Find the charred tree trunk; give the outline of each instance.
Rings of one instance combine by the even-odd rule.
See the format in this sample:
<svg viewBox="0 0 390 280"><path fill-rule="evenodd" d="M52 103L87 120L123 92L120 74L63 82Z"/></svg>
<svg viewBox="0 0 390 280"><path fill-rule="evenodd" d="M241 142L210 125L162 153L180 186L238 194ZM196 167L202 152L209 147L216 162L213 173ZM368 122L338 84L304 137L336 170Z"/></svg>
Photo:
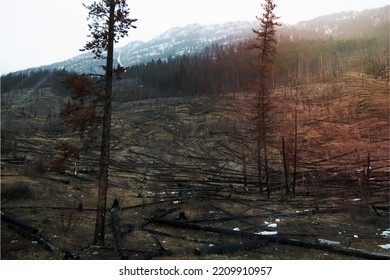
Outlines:
<svg viewBox="0 0 390 280"><path fill-rule="evenodd" d="M269 119L268 119L266 111L268 108L266 110L266 96L268 95L267 90L263 90L265 91L262 93L263 97L261 98L262 106L262 124L263 122L262 129L262 138L263 142L264 158L265 179L268 200L269 199L271 198L270 191L269 175L268 158L268 147L267 143L268 139L267 132L267 127Z"/></svg>
<svg viewBox="0 0 390 280"><path fill-rule="evenodd" d="M246 159L245 146L244 137L242 133L241 138L241 153L242 159L243 170L243 175L244 187L246 191L247 189L247 166Z"/></svg>
<svg viewBox="0 0 390 280"><path fill-rule="evenodd" d="M97 216L96 221L94 243L99 246L104 246L106 203L107 198L108 178L109 157L110 143L111 114L112 108L112 90L113 68L114 35L115 22L114 18L115 6L115 1L110 1L109 21L108 32L108 39L107 56L105 72L105 87L104 106L101 149L98 194Z"/></svg>
<svg viewBox="0 0 390 280"><path fill-rule="evenodd" d="M257 170L258 168L257 176L259 191L260 195L261 194L263 193L262 186L262 172L261 168L262 164L261 165L262 160L261 153L261 138L260 121L258 118L258 124L257 128L258 132L257 141Z"/></svg>
<svg viewBox="0 0 390 280"><path fill-rule="evenodd" d="M296 191L297 171L297 162L298 136L298 108L297 110L298 102L298 88L296 88L295 104L294 119L294 147L293 166L293 182L292 187L293 195L295 196Z"/></svg>
<svg viewBox="0 0 390 280"><path fill-rule="evenodd" d="M283 136L282 141L282 149L283 157L284 173L286 190L286 194L289 194L290 190L289 189L288 176L288 172L286 156L285 144L285 140Z"/></svg>

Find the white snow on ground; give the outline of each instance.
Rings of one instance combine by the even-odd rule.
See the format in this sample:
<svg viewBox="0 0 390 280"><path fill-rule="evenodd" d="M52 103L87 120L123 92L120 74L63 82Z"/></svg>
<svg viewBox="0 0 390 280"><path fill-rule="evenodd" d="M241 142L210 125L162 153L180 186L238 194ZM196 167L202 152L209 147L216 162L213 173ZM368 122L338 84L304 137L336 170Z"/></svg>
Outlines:
<svg viewBox="0 0 390 280"><path fill-rule="evenodd" d="M380 235L384 236L384 238L390 238L390 228L386 229L388 230L383 231ZM390 244L386 244L382 245L378 245L379 248L380 246L380 248L389 250L390 248Z"/></svg>
<svg viewBox="0 0 390 280"><path fill-rule="evenodd" d="M379 248L380 246L380 248L389 250L390 248L390 244L386 244L382 245L378 245Z"/></svg>
<svg viewBox="0 0 390 280"><path fill-rule="evenodd" d="M275 222L264 221L264 225L268 227L269 228L277 228L279 222L281 222L281 219L277 218L276 217ZM263 232L257 233L255 234L270 235L274 235L278 233L275 231L265 231Z"/></svg>
<svg viewBox="0 0 390 280"><path fill-rule="evenodd" d="M334 245L340 245L340 243L341 242L337 241L322 239L317 239L317 243L319 244Z"/></svg>
<svg viewBox="0 0 390 280"><path fill-rule="evenodd" d="M279 233L276 231L263 231L261 232L256 233L254 234L261 235L276 235Z"/></svg>
<svg viewBox="0 0 390 280"><path fill-rule="evenodd" d="M386 230L381 233L381 235L382 235L386 238L390 238L390 228Z"/></svg>
<svg viewBox="0 0 390 280"><path fill-rule="evenodd" d="M272 228L276 228L277 227L277 223L270 223L272 224L268 224L267 227Z"/></svg>
<svg viewBox="0 0 390 280"><path fill-rule="evenodd" d="M357 202L355 201L359 201L362 199L360 198L353 198L355 199L351 199L348 201Z"/></svg>

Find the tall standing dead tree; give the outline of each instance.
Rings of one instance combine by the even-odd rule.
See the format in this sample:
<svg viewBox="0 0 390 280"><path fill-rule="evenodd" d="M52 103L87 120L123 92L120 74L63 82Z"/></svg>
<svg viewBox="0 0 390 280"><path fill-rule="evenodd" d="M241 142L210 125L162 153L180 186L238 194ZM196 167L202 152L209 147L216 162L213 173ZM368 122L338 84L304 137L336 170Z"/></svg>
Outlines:
<svg viewBox="0 0 390 280"><path fill-rule="evenodd" d="M277 42L276 35L276 27L281 25L275 21L279 18L273 12L276 6L273 2L273 0L265 0L265 3L261 5L264 11L262 17L256 17L260 21L260 25L259 29L253 29L253 32L257 35L255 48L259 50L259 87L257 93L257 144L258 168L258 175L260 190L262 190L261 183L262 179L261 178L261 148L263 151L263 155L265 178L268 198L270 198L269 173L268 160L268 151L267 142L268 138L267 131L270 126L270 88L271 88L269 80L276 53L276 46Z"/></svg>
<svg viewBox="0 0 390 280"><path fill-rule="evenodd" d="M125 70L120 64L117 68L113 68L113 64L114 44L127 35L130 28L137 28L132 24L138 19L129 19L130 11L125 0L102 0L98 2L94 2L90 5L83 5L89 10L88 19L90 23L88 26L91 33L89 36L92 40L87 43L82 51L90 50L95 54L95 58L105 58L106 64L103 68L105 72L104 77L105 82L103 99L104 107L102 122L102 133L101 146L100 167L98 192L97 215L95 229L94 244L100 246L104 245L105 220L108 183L108 172L109 162L110 140L111 117L112 107L112 87L114 74L118 75Z"/></svg>

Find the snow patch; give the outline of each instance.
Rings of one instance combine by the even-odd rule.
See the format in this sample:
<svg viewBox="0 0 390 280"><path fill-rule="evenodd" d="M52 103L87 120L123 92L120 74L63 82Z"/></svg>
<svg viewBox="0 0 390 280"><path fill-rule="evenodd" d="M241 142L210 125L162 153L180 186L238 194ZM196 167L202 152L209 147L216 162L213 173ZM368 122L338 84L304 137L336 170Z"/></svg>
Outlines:
<svg viewBox="0 0 390 280"><path fill-rule="evenodd" d="M122 51L122 49L119 49L118 54L117 61L119 65L122 65L121 57Z"/></svg>
<svg viewBox="0 0 390 280"><path fill-rule="evenodd" d="M353 202L360 201L361 201L361 198L353 198L355 199L351 199L349 200Z"/></svg>
<svg viewBox="0 0 390 280"><path fill-rule="evenodd" d="M384 231L380 234L382 235L386 238L390 238L390 229L388 229Z"/></svg>
<svg viewBox="0 0 390 280"><path fill-rule="evenodd" d="M378 245L379 248L380 246L380 248L389 250L390 248L390 244L386 244L382 245Z"/></svg>
<svg viewBox="0 0 390 280"><path fill-rule="evenodd" d="M277 227L277 223L270 223L272 224L268 224L267 227L272 228L276 228Z"/></svg>
<svg viewBox="0 0 390 280"><path fill-rule="evenodd" d="M322 239L317 239L317 244L322 244L335 246L335 245L337 246L341 244L339 243L341 242L337 241Z"/></svg>
<svg viewBox="0 0 390 280"><path fill-rule="evenodd" d="M256 233L254 234L261 235L276 235L279 233L276 231L263 231L261 232Z"/></svg>

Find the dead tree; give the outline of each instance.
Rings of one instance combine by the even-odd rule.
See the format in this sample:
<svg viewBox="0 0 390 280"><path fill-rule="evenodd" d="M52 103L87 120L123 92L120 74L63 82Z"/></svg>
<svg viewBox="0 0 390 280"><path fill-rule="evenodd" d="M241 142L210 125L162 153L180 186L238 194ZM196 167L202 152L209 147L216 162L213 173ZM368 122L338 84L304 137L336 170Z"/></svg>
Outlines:
<svg viewBox="0 0 390 280"><path fill-rule="evenodd" d="M105 58L106 64L103 68L105 72L104 77L104 91L103 101L104 107L103 111L100 165L98 194L97 213L95 229L94 244L102 246L104 245L106 205L108 182L108 174L111 128L112 98L112 91L113 79L126 69L119 65L115 70L113 66L114 43L118 42L120 38L127 36L129 28L136 28L133 24L137 19L129 19L130 11L125 0L108 0L110 1L93 2L90 6L84 5L89 11L88 19L92 21L89 25L92 40L85 45L85 50L92 51L96 58L104 58L103 53L107 52Z"/></svg>
<svg viewBox="0 0 390 280"><path fill-rule="evenodd" d="M265 4L261 4L264 11L262 18L256 17L260 21L260 25L259 29L253 29L253 32L257 35L255 48L259 50L259 88L257 92L257 133L257 147L259 182L260 192L261 190L261 147L263 151L263 155L265 178L268 198L270 199L269 171L268 162L268 131L270 127L270 89L269 80L271 73L271 67L274 62L274 57L276 53L276 46L277 42L276 35L276 27L281 25L275 21L279 18L273 12L276 6L273 2L273 0L265 0Z"/></svg>

